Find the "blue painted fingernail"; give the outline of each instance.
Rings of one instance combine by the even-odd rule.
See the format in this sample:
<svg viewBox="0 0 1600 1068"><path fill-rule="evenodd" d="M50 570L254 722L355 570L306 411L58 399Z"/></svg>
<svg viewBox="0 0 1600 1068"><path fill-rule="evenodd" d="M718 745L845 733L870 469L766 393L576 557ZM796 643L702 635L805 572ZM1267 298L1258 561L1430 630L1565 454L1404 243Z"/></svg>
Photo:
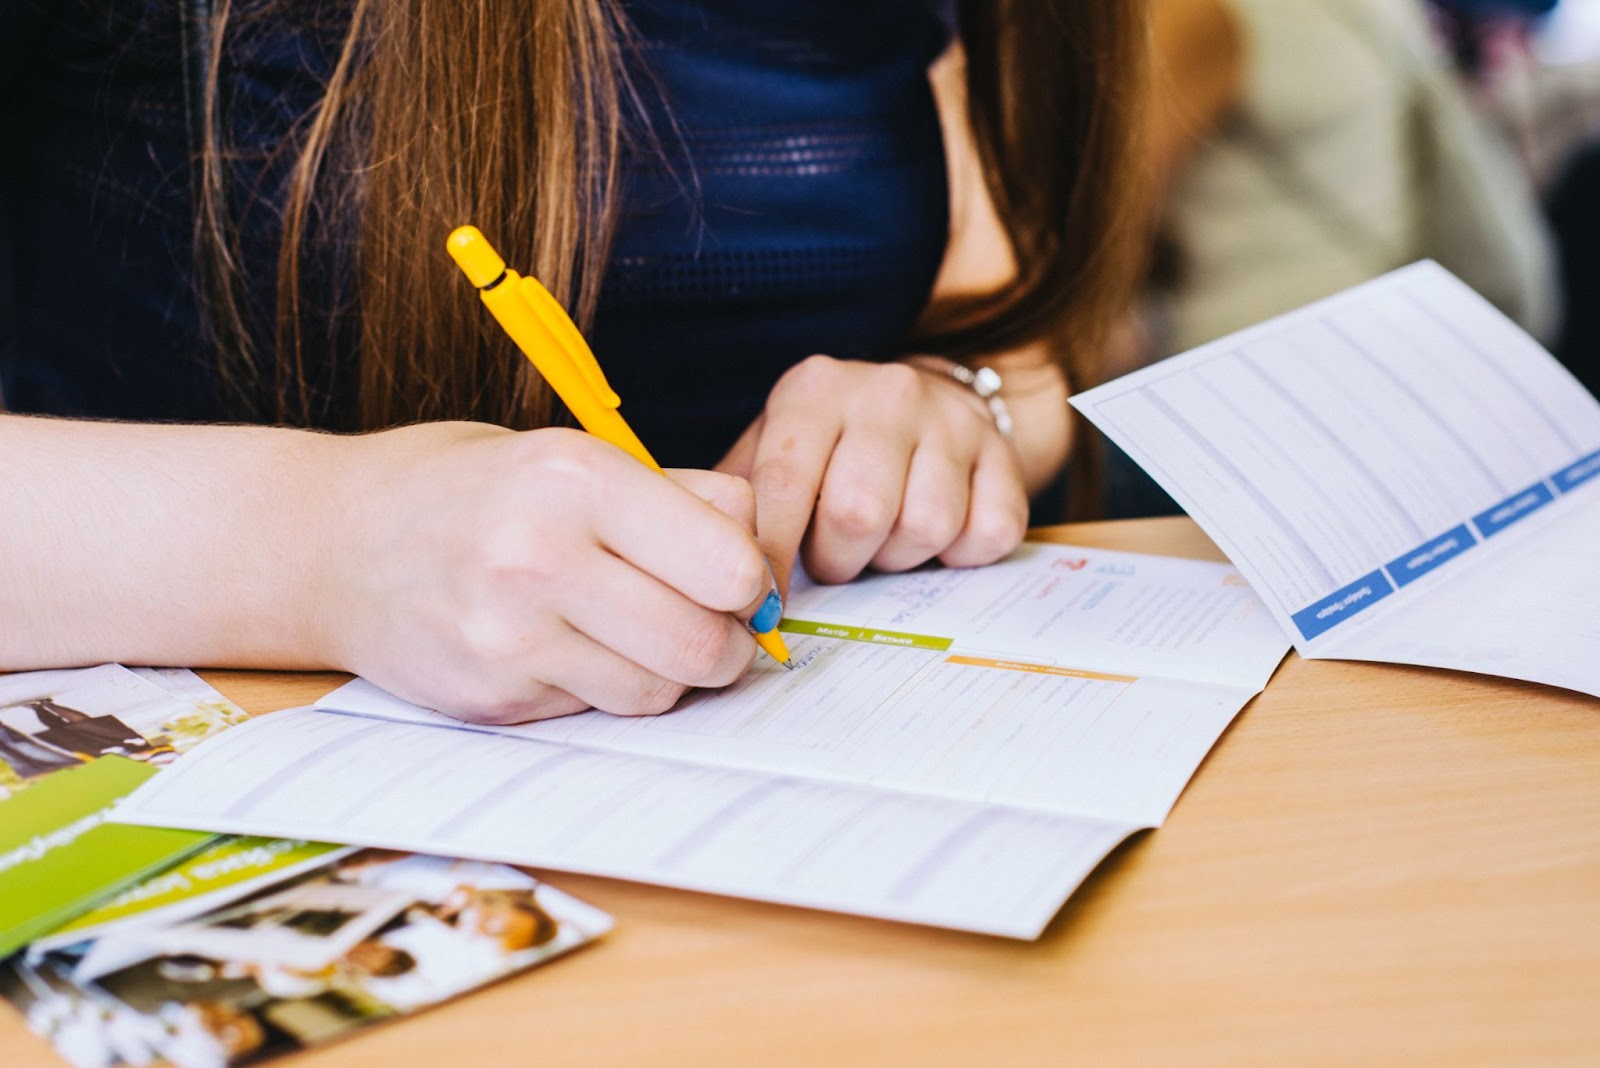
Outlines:
<svg viewBox="0 0 1600 1068"><path fill-rule="evenodd" d="M750 628L758 633L768 633L777 627L781 619L783 607L782 599L775 589L768 594L750 621Z"/></svg>

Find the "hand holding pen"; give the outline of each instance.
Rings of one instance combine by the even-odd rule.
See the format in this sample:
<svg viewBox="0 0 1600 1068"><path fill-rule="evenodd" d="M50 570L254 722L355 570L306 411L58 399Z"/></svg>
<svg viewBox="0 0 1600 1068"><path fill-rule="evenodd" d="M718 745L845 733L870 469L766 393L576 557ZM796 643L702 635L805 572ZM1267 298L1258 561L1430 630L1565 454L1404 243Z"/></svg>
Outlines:
<svg viewBox="0 0 1600 1068"><path fill-rule="evenodd" d="M627 716L665 712L691 687L724 687L744 674L758 652L739 616L751 613L768 597L771 579L753 535L754 499L747 481L708 471L672 471L663 476L595 436L564 427L518 432L485 424L448 422L420 424L338 441L348 453L341 520L328 526L355 540L336 547L323 588L329 663L360 674L393 694L479 722L511 723L563 715L592 707Z"/></svg>
<svg viewBox="0 0 1600 1068"><path fill-rule="evenodd" d="M451 233L448 245L451 254L471 282L478 287L484 304L590 434L607 441L658 473L664 472L619 413L620 399L607 382L595 356L562 307L536 279L522 277L511 271L478 230L466 225ZM790 667L789 653L777 629L782 613L782 601L768 563L769 588L746 624L758 643L777 662Z"/></svg>
<svg viewBox="0 0 1600 1068"><path fill-rule="evenodd" d="M311 629L327 665L354 672L410 701L490 724L536 720L593 708L626 715L665 713L691 687L725 687L745 673L758 651L742 618L777 624L771 570L754 537L756 501L747 480L712 471L658 471L640 445L637 454L577 429L551 428L520 432L480 423L434 421L361 436L306 435L303 444L327 461L309 464L335 503L324 527L306 536L329 541L305 587L319 592L316 601L288 614L282 625ZM606 419L587 405L616 405L598 370L566 361L567 383L579 416Z"/></svg>

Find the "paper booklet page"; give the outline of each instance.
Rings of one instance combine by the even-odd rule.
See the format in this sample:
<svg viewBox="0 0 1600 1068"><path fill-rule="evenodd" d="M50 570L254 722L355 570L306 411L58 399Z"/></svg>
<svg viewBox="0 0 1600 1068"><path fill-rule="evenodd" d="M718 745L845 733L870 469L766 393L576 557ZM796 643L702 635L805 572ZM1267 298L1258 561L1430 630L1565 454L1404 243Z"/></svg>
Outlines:
<svg viewBox="0 0 1600 1068"><path fill-rule="evenodd" d="M1576 526L1593 529L1600 487L1600 404L1534 340L1438 265L1425 261L1074 397L1074 404L1167 489L1249 578L1303 655L1397 661L1510 675L1600 694L1600 656L1567 656L1580 635L1597 629L1595 551Z"/></svg>
<svg viewBox="0 0 1600 1068"><path fill-rule="evenodd" d="M519 727L478 727L411 706L359 680L331 694L319 707L255 720L140 792L120 815L128 820L338 840L481 857L1020 937L1034 937L1104 854L1135 829L1158 826L1209 748L1239 709L1263 686L1287 646L1269 615L1232 567L1075 547L1031 546L992 568L873 577L844 588L798 587L785 624L800 669L790 673L764 659L732 688L697 693L665 716L626 718L595 712Z"/></svg>

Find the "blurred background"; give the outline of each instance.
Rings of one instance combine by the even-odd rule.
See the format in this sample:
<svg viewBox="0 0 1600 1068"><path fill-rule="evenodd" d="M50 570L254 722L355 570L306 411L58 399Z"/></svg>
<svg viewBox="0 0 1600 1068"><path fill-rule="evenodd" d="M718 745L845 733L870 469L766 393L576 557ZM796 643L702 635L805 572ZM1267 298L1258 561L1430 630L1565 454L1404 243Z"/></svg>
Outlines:
<svg viewBox="0 0 1600 1068"><path fill-rule="evenodd" d="M1146 224L1153 250L1141 297L1105 353L1103 378L1114 377L1427 256L1442 262L1544 343L1591 391L1600 392L1600 0L1152 0L1154 51L1145 154L1152 195ZM1104 516L1115 517L1175 513L1175 504L1112 446L1085 433L1087 462L1103 472Z"/></svg>

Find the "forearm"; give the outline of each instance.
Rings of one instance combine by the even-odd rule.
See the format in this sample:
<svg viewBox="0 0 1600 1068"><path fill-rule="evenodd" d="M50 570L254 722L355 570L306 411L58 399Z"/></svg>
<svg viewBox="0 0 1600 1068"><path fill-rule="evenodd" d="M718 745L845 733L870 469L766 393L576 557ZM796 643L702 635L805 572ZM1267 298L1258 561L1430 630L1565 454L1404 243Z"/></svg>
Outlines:
<svg viewBox="0 0 1600 1068"><path fill-rule="evenodd" d="M9 518L0 541L0 671L106 662L277 667L334 667L323 641L321 590L336 559L323 534L334 527L342 500L337 472L350 439L282 429L124 424L0 416L0 452L7 473L0 483L0 507Z"/></svg>

